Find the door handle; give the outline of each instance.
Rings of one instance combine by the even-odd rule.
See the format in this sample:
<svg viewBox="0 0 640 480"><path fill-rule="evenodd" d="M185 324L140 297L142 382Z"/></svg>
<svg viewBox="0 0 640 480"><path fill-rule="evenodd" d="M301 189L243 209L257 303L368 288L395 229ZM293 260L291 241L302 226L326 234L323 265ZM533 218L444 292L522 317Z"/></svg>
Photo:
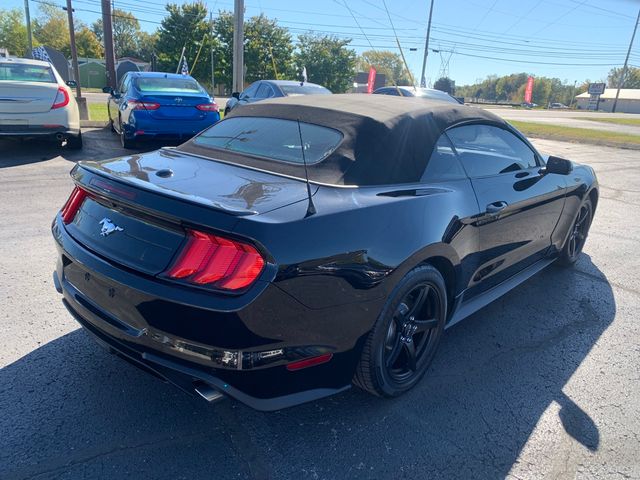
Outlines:
<svg viewBox="0 0 640 480"><path fill-rule="evenodd" d="M507 202L501 201L497 201L487 205L486 209L486 213L490 214L494 214L498 213L508 206Z"/></svg>

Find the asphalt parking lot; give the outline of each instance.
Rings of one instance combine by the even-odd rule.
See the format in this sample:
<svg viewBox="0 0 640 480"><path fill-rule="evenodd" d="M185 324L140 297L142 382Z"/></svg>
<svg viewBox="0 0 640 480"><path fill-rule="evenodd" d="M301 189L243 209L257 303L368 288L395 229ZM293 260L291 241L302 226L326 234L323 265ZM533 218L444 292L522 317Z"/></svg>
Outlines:
<svg viewBox="0 0 640 480"><path fill-rule="evenodd" d="M258 413L229 400L211 406L147 375L101 349L81 330L62 305L50 279L56 258L49 223L72 190L68 172L75 162L84 158L100 159L123 154L115 137L106 130L85 131L86 149L68 155L40 142L0 142L0 328L0 479L152 478L359 479L408 478L640 478L640 341L640 156L637 151L546 141L533 141L543 151L589 163L596 169L601 185L601 198L585 251L575 268L567 270L553 266L448 331L432 366L421 384L399 400L380 400L353 389L337 396L275 413Z"/></svg>

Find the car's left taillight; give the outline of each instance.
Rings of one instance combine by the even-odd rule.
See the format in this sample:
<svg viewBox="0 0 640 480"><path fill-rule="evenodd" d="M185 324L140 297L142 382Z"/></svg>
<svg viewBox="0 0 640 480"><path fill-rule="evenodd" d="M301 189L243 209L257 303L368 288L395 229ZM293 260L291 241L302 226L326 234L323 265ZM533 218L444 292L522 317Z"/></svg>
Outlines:
<svg viewBox="0 0 640 480"><path fill-rule="evenodd" d="M87 192L80 187L76 186L73 190L69 198L62 208L61 213L62 219L64 224L68 224L72 222L81 206L87 196Z"/></svg>
<svg viewBox="0 0 640 480"><path fill-rule="evenodd" d="M51 109L55 109L62 108L68 105L70 101L70 97L68 91L63 87L58 87L57 93L52 106Z"/></svg>
<svg viewBox="0 0 640 480"><path fill-rule="evenodd" d="M198 110L210 112L209 111L217 112L220 110L219 109L218 105L214 102L212 103L195 105Z"/></svg>
<svg viewBox="0 0 640 480"><path fill-rule="evenodd" d="M188 241L171 267L164 275L171 279L197 286L233 291L241 290L249 286L257 280L264 268L265 260L255 247L250 244L233 239L225 238L221 236L194 230L187 230Z"/></svg>

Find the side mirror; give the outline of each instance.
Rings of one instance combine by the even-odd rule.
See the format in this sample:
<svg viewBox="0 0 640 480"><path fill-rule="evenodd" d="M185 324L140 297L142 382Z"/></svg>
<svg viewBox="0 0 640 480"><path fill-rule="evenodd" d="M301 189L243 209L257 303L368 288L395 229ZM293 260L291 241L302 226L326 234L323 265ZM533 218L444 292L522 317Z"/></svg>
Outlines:
<svg viewBox="0 0 640 480"><path fill-rule="evenodd" d="M553 156L549 156L546 164L545 173L553 173L563 175L568 175L572 172L573 168L573 163L569 160L558 157Z"/></svg>
<svg viewBox="0 0 640 480"><path fill-rule="evenodd" d="M112 94L112 90L111 87L107 86L106 86L102 88L102 91L103 93Z"/></svg>
<svg viewBox="0 0 640 480"><path fill-rule="evenodd" d="M72 80L68 80L67 82L66 80L66 85L72 88L76 88L78 84L77 83L76 81Z"/></svg>
<svg viewBox="0 0 640 480"><path fill-rule="evenodd" d="M233 92L232 95L233 98L238 99L239 99L240 95L240 93L238 92Z"/></svg>

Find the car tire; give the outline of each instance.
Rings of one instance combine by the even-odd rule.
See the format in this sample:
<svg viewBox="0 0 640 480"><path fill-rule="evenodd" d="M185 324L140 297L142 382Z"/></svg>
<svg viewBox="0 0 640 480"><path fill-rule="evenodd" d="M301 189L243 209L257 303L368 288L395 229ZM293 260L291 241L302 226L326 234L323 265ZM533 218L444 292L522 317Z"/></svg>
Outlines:
<svg viewBox="0 0 640 480"><path fill-rule="evenodd" d="M66 148L72 150L78 150L82 149L83 145L82 135L81 132L76 136L69 136L66 140Z"/></svg>
<svg viewBox="0 0 640 480"><path fill-rule="evenodd" d="M593 217L593 206L591 200L587 198L581 205L577 215L571 227L569 234L558 259L558 263L563 266L571 266L576 262L580 255L586 241Z"/></svg>
<svg viewBox="0 0 640 480"><path fill-rule="evenodd" d="M136 147L136 141L133 139L128 139L125 134L124 129L122 129L120 135L120 139L122 147L126 149L135 149Z"/></svg>
<svg viewBox="0 0 640 480"><path fill-rule="evenodd" d="M111 118L109 121L109 127L111 132L116 133L116 132L113 121Z"/></svg>
<svg viewBox="0 0 640 480"><path fill-rule="evenodd" d="M356 386L372 394L383 397L396 397L409 390L417 384L425 373L434 357L441 339L447 314L447 296L445 282L439 271L430 265L418 266L408 273L395 288L385 304L373 328L367 337L353 381Z"/></svg>
<svg viewBox="0 0 640 480"><path fill-rule="evenodd" d="M226 107L224 110L224 117L226 117L230 112L231 111L229 107Z"/></svg>

